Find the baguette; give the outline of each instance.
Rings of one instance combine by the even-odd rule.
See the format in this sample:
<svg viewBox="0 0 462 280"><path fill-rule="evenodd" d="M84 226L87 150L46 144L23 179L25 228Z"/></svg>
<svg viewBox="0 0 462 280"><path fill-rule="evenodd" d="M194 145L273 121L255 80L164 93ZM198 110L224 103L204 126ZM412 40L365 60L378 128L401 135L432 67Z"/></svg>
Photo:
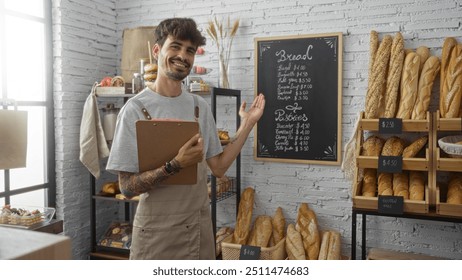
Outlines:
<svg viewBox="0 0 462 280"><path fill-rule="evenodd" d="M449 64L447 68L446 76L444 81L442 95L442 104L444 112L443 118L457 118L459 115L462 93L462 45L456 45L453 49L451 53Z"/></svg>
<svg viewBox="0 0 462 280"><path fill-rule="evenodd" d="M425 63L430 56L430 52L428 47L424 46L421 46L416 49L416 54L419 55L420 59L419 73L419 77L423 69L423 67Z"/></svg>
<svg viewBox="0 0 462 280"><path fill-rule="evenodd" d="M327 260L327 257L329 248L330 234L331 234L330 231L325 231L322 235L321 245L320 248L320 252L318 258L318 260Z"/></svg>
<svg viewBox="0 0 462 280"><path fill-rule="evenodd" d="M417 99L414 107L412 112L411 119L425 119L429 107L433 85L436 77L440 69L440 62L437 56L430 56L427 60L423 66L422 72L420 74L418 86L418 90Z"/></svg>
<svg viewBox="0 0 462 280"><path fill-rule="evenodd" d="M447 200L446 202L449 204L462 204L462 175L457 173L457 174L452 176L450 180L448 185Z"/></svg>
<svg viewBox="0 0 462 280"><path fill-rule="evenodd" d="M415 157L422 148L427 144L428 140L428 136L421 136L404 149L402 154L403 158L410 158Z"/></svg>
<svg viewBox="0 0 462 280"><path fill-rule="evenodd" d="M377 188L377 169L367 168L365 169L364 170L364 175L362 187L362 196L370 197L374 197L376 196Z"/></svg>
<svg viewBox="0 0 462 280"><path fill-rule="evenodd" d="M424 183L425 185L425 180L424 173L417 171L410 171L409 176L409 199L414 200L420 200L420 201L424 200L424 190L425 188Z"/></svg>
<svg viewBox="0 0 462 280"><path fill-rule="evenodd" d="M272 220L270 216L262 215L256 217L253 230L252 229L253 233L249 239L248 245L262 247L268 247L269 242L273 231L272 226Z"/></svg>
<svg viewBox="0 0 462 280"><path fill-rule="evenodd" d="M320 246L320 237L318 229L317 219L314 213L308 206L306 203L301 203L299 208L297 217L296 222L295 229L300 232L302 237L303 245L305 251L306 259L313 260L318 259Z"/></svg>
<svg viewBox="0 0 462 280"><path fill-rule="evenodd" d="M373 119L378 118L379 114L379 104L381 103L384 91L386 80L386 73L388 69L388 66L390 55L392 41L392 37L389 35L385 35L378 49L374 60L373 67L371 75L369 79L368 87L366 97L366 102L365 117L368 119Z"/></svg>
<svg viewBox="0 0 462 280"><path fill-rule="evenodd" d="M329 241L329 246L328 251L327 260L340 260L341 252L341 240L340 233L336 231L331 231Z"/></svg>
<svg viewBox="0 0 462 280"><path fill-rule="evenodd" d="M271 238L271 244L274 245L278 244L285 236L285 226L286 222L281 207L278 207L273 217L272 218L272 228L273 232Z"/></svg>
<svg viewBox="0 0 462 280"><path fill-rule="evenodd" d="M416 100L418 87L418 77L419 72L420 58L415 52L410 53L406 56L403 68L400 90L400 98L398 110L396 117L403 119L410 119L414 105Z"/></svg>
<svg viewBox="0 0 462 280"><path fill-rule="evenodd" d="M393 195L393 174L391 173L380 173L378 176L378 195Z"/></svg>
<svg viewBox="0 0 462 280"><path fill-rule="evenodd" d="M386 118L391 118L395 117L397 107L398 93L399 85L402 73L404 58L404 44L402 35L399 31L395 36L392 43L391 50L391 54L389 66L387 76L386 87L384 99L384 112L383 116Z"/></svg>
<svg viewBox="0 0 462 280"><path fill-rule="evenodd" d="M287 236L285 242L287 255L288 255L289 260L306 260L306 255L304 249L304 247L301 234L296 230L294 225L293 224L289 224L287 230Z"/></svg>
<svg viewBox="0 0 462 280"><path fill-rule="evenodd" d="M439 103L440 117L444 117L446 113L445 109L443 106L443 99L445 99L445 97L443 91L443 87L446 77L446 75L449 63L452 50L457 44L457 42L455 38L451 37L447 37L444 41L442 49L441 61L440 74L440 98Z"/></svg>
<svg viewBox="0 0 462 280"><path fill-rule="evenodd" d="M238 214L235 229L233 235L233 243L243 245L247 244L250 232L251 220L253 211L254 197L254 188L248 187L242 192L241 199L239 203Z"/></svg>
<svg viewBox="0 0 462 280"><path fill-rule="evenodd" d="M404 171L401 173L393 173L393 195L396 196L401 196L405 199L409 199L409 176L408 172Z"/></svg>

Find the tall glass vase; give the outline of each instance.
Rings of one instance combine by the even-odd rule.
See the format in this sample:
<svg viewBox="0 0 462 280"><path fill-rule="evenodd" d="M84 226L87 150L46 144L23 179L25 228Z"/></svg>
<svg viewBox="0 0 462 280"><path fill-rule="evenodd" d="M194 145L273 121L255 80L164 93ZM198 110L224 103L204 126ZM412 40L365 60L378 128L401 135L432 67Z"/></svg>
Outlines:
<svg viewBox="0 0 462 280"><path fill-rule="evenodd" d="M220 46L219 53L219 72L218 83L220 88L230 88L228 74L229 74L228 70L229 70L228 66L229 66L228 62L229 62L226 58L226 54L224 48Z"/></svg>

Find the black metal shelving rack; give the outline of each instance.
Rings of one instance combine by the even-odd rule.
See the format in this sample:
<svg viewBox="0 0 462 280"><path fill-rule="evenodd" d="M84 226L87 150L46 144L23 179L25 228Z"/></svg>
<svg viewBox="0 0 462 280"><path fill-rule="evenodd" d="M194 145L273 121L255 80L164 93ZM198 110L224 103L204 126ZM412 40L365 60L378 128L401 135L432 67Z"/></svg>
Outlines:
<svg viewBox="0 0 462 280"><path fill-rule="evenodd" d="M240 121L239 112L241 101L241 91L233 89L217 88L213 87L212 90L211 107L213 116L216 122L217 118L216 116L217 102L217 97L219 96L232 97L236 98L236 131L240 125ZM214 234L215 236L217 225L217 217L216 213L217 197L216 189L217 183L216 177L211 176L211 205L212 219ZM241 169L241 158L239 153L236 159L236 176L235 180L236 198L236 216L237 216L239 201L240 203L240 193L241 185L240 187Z"/></svg>

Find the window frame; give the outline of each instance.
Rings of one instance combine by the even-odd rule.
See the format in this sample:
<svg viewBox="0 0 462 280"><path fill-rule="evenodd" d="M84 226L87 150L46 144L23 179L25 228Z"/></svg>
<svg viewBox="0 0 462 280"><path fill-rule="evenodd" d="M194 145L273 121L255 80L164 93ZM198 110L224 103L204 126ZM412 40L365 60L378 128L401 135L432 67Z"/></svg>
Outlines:
<svg viewBox="0 0 462 280"><path fill-rule="evenodd" d="M4 175L4 191L0 191L0 198L4 199L5 204L10 204L10 200L12 196L26 193L38 190L44 189L44 206L49 207L56 207L56 182L55 159L55 143L54 120L53 83L53 72L52 27L52 9L51 0L42 0L44 11L43 18L12 11L6 9L2 0L0 4L0 44L6 46L5 37L5 16L7 15L26 19L43 23L44 32L45 66L45 75L46 79L45 84L45 101L16 101L17 108L25 106L43 108L46 114L45 123L45 129L46 141L43 148L46 160L43 172L45 172L45 183L11 190L10 169L0 170ZM7 70L6 63L2 63L2 86L2 94L0 97L0 109L7 109L9 104L4 104L3 100L7 99L7 79L6 74ZM1 51L2 61L6 61L6 48L2 47Z"/></svg>

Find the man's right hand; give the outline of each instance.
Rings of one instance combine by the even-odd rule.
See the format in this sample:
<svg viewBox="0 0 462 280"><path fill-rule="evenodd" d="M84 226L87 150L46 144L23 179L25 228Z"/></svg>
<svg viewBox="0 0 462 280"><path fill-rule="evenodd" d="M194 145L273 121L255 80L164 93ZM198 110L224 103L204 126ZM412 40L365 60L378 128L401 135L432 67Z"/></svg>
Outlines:
<svg viewBox="0 0 462 280"><path fill-rule="evenodd" d="M203 159L203 140L200 134L196 134L181 147L176 157L175 158L178 162L181 168L184 168L197 163L201 162Z"/></svg>

